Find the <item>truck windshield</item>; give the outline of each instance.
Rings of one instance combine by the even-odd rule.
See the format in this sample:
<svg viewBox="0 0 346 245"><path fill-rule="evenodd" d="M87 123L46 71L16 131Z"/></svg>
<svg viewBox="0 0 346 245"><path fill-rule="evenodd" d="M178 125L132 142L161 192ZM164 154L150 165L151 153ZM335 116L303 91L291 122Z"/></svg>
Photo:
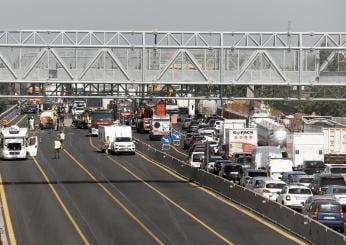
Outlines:
<svg viewBox="0 0 346 245"><path fill-rule="evenodd" d="M115 140L115 142L131 142L132 141L130 137L117 137Z"/></svg>
<svg viewBox="0 0 346 245"><path fill-rule="evenodd" d="M112 114L113 113L97 113L94 112L91 114L91 118L94 120L111 120L113 119Z"/></svg>
<svg viewBox="0 0 346 245"><path fill-rule="evenodd" d="M12 150L10 151L17 150L21 150L21 143L8 143L7 146L8 150Z"/></svg>

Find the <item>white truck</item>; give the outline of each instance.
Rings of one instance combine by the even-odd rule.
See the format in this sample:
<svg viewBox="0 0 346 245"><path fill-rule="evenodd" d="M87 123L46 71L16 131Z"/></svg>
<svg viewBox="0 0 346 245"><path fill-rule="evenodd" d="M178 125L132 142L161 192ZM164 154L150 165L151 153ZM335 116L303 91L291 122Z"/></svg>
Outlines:
<svg viewBox="0 0 346 245"><path fill-rule="evenodd" d="M0 130L0 158L5 159L25 159L29 156L33 157L37 155L38 143L37 136L29 137L27 128L21 128L16 125L8 127L2 127Z"/></svg>
<svg viewBox="0 0 346 245"><path fill-rule="evenodd" d="M268 164L266 167L267 173L268 171L268 176L272 178L277 180L281 180L283 172L288 172L293 171L294 164L293 164L292 160L288 159L278 158L279 159L272 158L270 159L269 160Z"/></svg>
<svg viewBox="0 0 346 245"><path fill-rule="evenodd" d="M154 115L153 115L150 127L150 132L149 136L150 140L155 139L161 139L161 137L165 135L169 135L171 131L171 125L170 116L167 114L162 116Z"/></svg>
<svg viewBox="0 0 346 245"><path fill-rule="evenodd" d="M108 126L100 126L99 128L98 141L98 146L101 152L105 150L104 141L107 137L108 136L111 143L110 144L108 149L113 153L116 154L124 152L126 152L133 155L135 154L135 146L134 142L132 138L132 131L131 126L125 126L112 125Z"/></svg>
<svg viewBox="0 0 346 245"><path fill-rule="evenodd" d="M252 159L251 168L256 169L266 169L270 161L270 159L282 159L282 153L280 148L279 147L271 146L257 146L252 152Z"/></svg>
<svg viewBox="0 0 346 245"><path fill-rule="evenodd" d="M346 161L346 128L323 128L322 131L323 131L324 139L324 154L325 162L334 164L339 163L345 163Z"/></svg>
<svg viewBox="0 0 346 245"><path fill-rule="evenodd" d="M225 133L225 138L226 150L225 154L227 158L232 158L233 154L236 153L250 153L256 148L257 144L257 132L256 128L239 128L237 129L227 129Z"/></svg>
<svg viewBox="0 0 346 245"><path fill-rule="evenodd" d="M288 156L293 162L295 166L302 166L303 162L309 160L324 161L324 136L322 132L313 132L309 133L305 132L303 133L295 133L287 135L286 151Z"/></svg>
<svg viewBox="0 0 346 245"><path fill-rule="evenodd" d="M216 130L221 134L219 135L223 135L223 137L222 142L226 142L226 136L225 132L230 129L242 129L246 128L246 120L244 119L226 119L222 120L218 120L215 122L215 126ZM256 134L256 138L257 140L257 136ZM257 130L256 133L257 135ZM257 141L256 144L257 146Z"/></svg>
<svg viewBox="0 0 346 245"><path fill-rule="evenodd" d="M78 100L73 102L71 111L72 115L76 116L77 115L81 114L85 111L86 107L86 102L81 100L80 101Z"/></svg>

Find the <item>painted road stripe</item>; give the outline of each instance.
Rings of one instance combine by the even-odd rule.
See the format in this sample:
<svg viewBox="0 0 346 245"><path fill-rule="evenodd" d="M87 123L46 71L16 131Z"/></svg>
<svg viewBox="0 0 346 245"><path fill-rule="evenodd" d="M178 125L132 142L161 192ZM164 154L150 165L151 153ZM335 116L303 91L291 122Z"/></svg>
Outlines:
<svg viewBox="0 0 346 245"><path fill-rule="evenodd" d="M131 218L141 227L159 244L162 245L164 244L149 228L132 213L128 208L111 193L103 184L99 183L98 184L97 178L93 175L92 175L90 171L84 167L84 165L80 162L69 152L65 149L64 148L64 152L81 168L91 179L95 181L110 198L119 206L124 210L127 215Z"/></svg>
<svg viewBox="0 0 346 245"><path fill-rule="evenodd" d="M85 244L89 245L90 243L86 237L83 233L75 220L71 214L62 200L58 193L55 189L53 185L51 184L49 179L42 168L34 156L33 159L37 167L41 173L51 189L54 195L58 201L66 215L73 225L77 232L80 237L84 243Z"/></svg>
<svg viewBox="0 0 346 245"><path fill-rule="evenodd" d="M1 181L0 190L1 200L3 208L5 220L6 228L9 239L11 245L17 245L15 235L12 223L10 216L9 208L8 205L5 190L1 174L0 175L0 183Z"/></svg>
<svg viewBox="0 0 346 245"><path fill-rule="evenodd" d="M135 178L140 181L152 190L158 194L169 202L174 206L180 210L202 226L216 236L227 244L233 245L233 243L227 239L221 234L219 233L211 227L195 216L187 210L174 201L156 188L150 184L146 182L141 178L135 174L119 162L115 160L107 155L107 158L117 165L123 169ZM90 139L90 144L94 149L98 149L92 144L91 137Z"/></svg>
<svg viewBox="0 0 346 245"><path fill-rule="evenodd" d="M208 194L227 205L235 209L236 209L244 214L265 225L276 232L298 244L308 244L295 236L287 232L283 229L280 228L268 221L256 214L248 210L229 200L224 198L217 194L204 187L202 187L194 183L188 182L190 184L194 187L199 187L198 189ZM160 163L156 161L151 159L146 155L144 153L140 153L136 153L144 159L156 166L180 180L186 181L186 179L177 174L165 167Z"/></svg>

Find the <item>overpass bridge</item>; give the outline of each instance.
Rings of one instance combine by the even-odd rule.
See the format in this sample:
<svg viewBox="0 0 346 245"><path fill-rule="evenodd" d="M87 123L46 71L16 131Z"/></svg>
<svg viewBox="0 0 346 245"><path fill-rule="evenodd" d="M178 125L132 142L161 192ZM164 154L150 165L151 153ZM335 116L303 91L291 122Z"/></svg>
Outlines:
<svg viewBox="0 0 346 245"><path fill-rule="evenodd" d="M246 91L250 88L254 94L252 99L281 100L279 99L344 100L344 89L346 82L346 33L331 32L228 32L148 31L100 31L68 30L64 31L50 30L0 30L0 81L2 97L27 97L27 87L33 85L39 88L36 96L69 97L129 97L137 98L150 97L150 85L175 85L179 98L190 94L195 97L205 96L208 91L216 92L227 98L248 98Z"/></svg>

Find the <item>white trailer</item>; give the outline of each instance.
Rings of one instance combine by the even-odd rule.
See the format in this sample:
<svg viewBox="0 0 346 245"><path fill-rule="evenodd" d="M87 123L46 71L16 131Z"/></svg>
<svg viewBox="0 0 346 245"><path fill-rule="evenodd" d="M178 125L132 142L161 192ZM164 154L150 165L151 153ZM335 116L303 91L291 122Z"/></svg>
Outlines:
<svg viewBox="0 0 346 245"><path fill-rule="evenodd" d="M294 166L299 166L303 164L303 162L309 160L324 161L324 134L321 132L313 132L309 133L303 132L305 133L297 133L289 134L287 137L286 149L288 157L293 160Z"/></svg>
<svg viewBox="0 0 346 245"><path fill-rule="evenodd" d="M29 137L27 128L21 128L16 125L9 127L2 127L0 131L0 158L5 159L25 159L29 156L33 157L37 155L38 143L37 136Z"/></svg>
<svg viewBox="0 0 346 245"><path fill-rule="evenodd" d="M223 119L225 120L220 120L221 125L222 126L218 126L221 128L220 133L220 135L223 135L223 142L226 142L226 136L225 132L227 132L227 130L234 129L242 129L246 128L246 120L244 119ZM257 130L256 132L256 140L257 138ZM217 121L218 123L219 121L219 120ZM217 124L216 127L218 127ZM257 141L256 144L257 146Z"/></svg>
<svg viewBox="0 0 346 245"><path fill-rule="evenodd" d="M282 157L282 153L280 148L279 147L271 146L257 146L257 148L253 150L252 155L253 160L252 161L251 168L257 169L261 168L262 169L266 169L270 161L270 159L281 159Z"/></svg>
<svg viewBox="0 0 346 245"><path fill-rule="evenodd" d="M157 139L161 139L161 137L165 135L169 135L171 131L171 124L170 117L167 113L167 115L159 116L157 115L153 115L150 127L150 132L149 136L151 140L156 138Z"/></svg>
<svg viewBox="0 0 346 245"><path fill-rule="evenodd" d="M233 154L236 153L250 153L256 148L257 144L257 132L256 128L243 128L239 129L227 129L225 133L226 137L225 143L226 145L226 155L228 158L232 158Z"/></svg>
<svg viewBox="0 0 346 245"><path fill-rule="evenodd" d="M325 154L346 154L346 128L323 128L324 142L324 150Z"/></svg>

